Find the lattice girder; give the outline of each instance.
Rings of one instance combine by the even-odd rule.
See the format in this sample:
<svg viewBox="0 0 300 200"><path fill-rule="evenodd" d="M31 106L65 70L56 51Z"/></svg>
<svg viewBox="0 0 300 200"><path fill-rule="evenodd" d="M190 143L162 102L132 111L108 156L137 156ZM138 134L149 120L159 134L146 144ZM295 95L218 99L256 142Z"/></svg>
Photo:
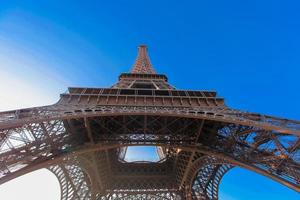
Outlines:
<svg viewBox="0 0 300 200"><path fill-rule="evenodd" d="M36 145L35 141L18 148L13 148L9 151L0 155L2 165L1 169L2 173L2 181L9 180L9 177L22 171L29 172L25 166L14 172L4 173L12 166L26 164L34 166L39 163L41 167L49 167L48 161L54 161L55 157L62 158L59 156L68 155L68 152L76 152L76 149L82 148L86 151L93 151L94 147L100 144L108 144L100 147L104 149L120 148L121 146L134 145L150 145L169 146L173 148L184 149L184 147L197 145L192 149L179 151L176 162L176 166L182 166L180 170L176 173L178 185L183 175L184 170L187 166L187 159L179 159L185 154L190 155L189 152L200 151L211 152L211 154L220 156L227 155L232 159L240 162L244 165L249 165L259 169L273 177L278 177L281 182L299 191L299 137L294 135L284 134L273 131L268 131L258 128L221 122L217 123L213 121L205 120L201 133L197 141L195 140L199 126L203 122L193 118L179 117L181 118L171 117L136 115L124 116L98 117L90 118L89 121L91 125L92 132L92 136L94 144L91 144L87 137L66 132L63 138L70 143L63 142L64 146L57 145L43 151L39 145L34 148L40 150L35 154L36 159L33 161L28 158L33 156L34 150L29 153L17 154L13 152L21 152L28 147ZM87 131L82 131L84 124L84 119L75 118L78 130L83 134L87 134ZM45 152L58 152L50 158L44 158ZM64 127L70 127L72 120L68 120L63 123L58 123ZM71 136L78 138L86 138L78 144L78 139L72 139ZM54 130L67 130L70 128L57 128ZM107 131L110 131L110 137L107 137ZM184 132L189 139L185 140ZM78 132L74 126L73 131ZM11 164L10 160L17 162ZM135 134L127 134L136 131ZM45 143L47 143L47 137L45 137ZM100 119L101 123L97 123Z"/></svg>
<svg viewBox="0 0 300 200"><path fill-rule="evenodd" d="M187 199L208 200L218 200L218 195L219 185L224 174L234 166L230 165L226 159L219 159L212 156L199 155L194 157L193 165L189 169L188 173L188 177L186 180L186 186L187 194Z"/></svg>
<svg viewBox="0 0 300 200"><path fill-rule="evenodd" d="M299 136L300 134L300 123L297 121L287 120L263 115L252 113L242 112L237 110L233 110L226 107L218 107L214 106L210 107L192 107L160 106L133 106L119 105L115 106L111 105L94 105L96 106L84 105L77 106L69 105L54 105L52 106L41 107L0 113L0 126L3 131L15 127L19 127L28 123L38 123L51 120L80 118L87 117L121 115L150 115L173 116L194 118L211 120L256 127L268 130L274 130L282 133L291 134Z"/></svg>
<svg viewBox="0 0 300 200"><path fill-rule="evenodd" d="M144 74L154 74L156 73L151 64L150 59L147 52L147 47L144 45L140 45L138 49L138 54L135 62L131 71L131 73Z"/></svg>
<svg viewBox="0 0 300 200"><path fill-rule="evenodd" d="M58 180L61 187L61 200L83 199L91 199L92 197L92 187L87 174L82 170L82 166L80 166L73 164L69 164L65 163L59 165L51 166L50 165L49 170L53 172L56 176Z"/></svg>
<svg viewBox="0 0 300 200"><path fill-rule="evenodd" d="M127 191L128 192L121 192L116 191L116 193L111 193L105 196L102 196L98 199L101 200L144 200L181 200L182 198L180 195L180 193L165 191L140 191L139 193Z"/></svg>

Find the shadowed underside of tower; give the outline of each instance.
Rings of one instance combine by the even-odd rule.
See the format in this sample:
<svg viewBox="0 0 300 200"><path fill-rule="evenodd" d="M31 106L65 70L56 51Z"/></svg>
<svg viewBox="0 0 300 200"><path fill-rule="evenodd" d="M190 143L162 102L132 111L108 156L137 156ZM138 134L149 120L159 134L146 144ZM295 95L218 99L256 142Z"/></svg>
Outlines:
<svg viewBox="0 0 300 200"><path fill-rule="evenodd" d="M232 109L224 105L224 99L217 96L215 91L205 91L179 90L170 85L165 75L156 73L151 64L145 45L141 45L135 62L130 73L122 73L117 83L110 88L69 88L67 93L62 94L59 102L53 105L4 112L0 113L0 184L22 175L41 168L48 168L56 175L61 186L61 199L194 199L218 199L218 187L223 175L234 166L239 166L266 176L288 187L300 192L300 122ZM156 146L160 160L156 162L129 162L125 160L126 149L131 146Z"/></svg>

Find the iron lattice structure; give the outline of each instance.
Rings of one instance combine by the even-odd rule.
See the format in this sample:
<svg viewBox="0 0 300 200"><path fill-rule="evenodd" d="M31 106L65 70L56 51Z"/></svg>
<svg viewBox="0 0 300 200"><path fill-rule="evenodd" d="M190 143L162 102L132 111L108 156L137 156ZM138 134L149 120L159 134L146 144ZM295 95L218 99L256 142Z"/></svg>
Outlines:
<svg viewBox="0 0 300 200"><path fill-rule="evenodd" d="M117 83L110 88L69 88L67 93L62 94L58 103L48 106L10 111L0 113L0 184L22 175L41 168L47 168L56 175L61 186L61 199L93 199L102 200L125 199L218 199L218 187L223 175L234 166L239 166L266 176L300 193L300 122L232 109L226 106L223 98L217 97L215 91L202 91L178 90L169 84L166 75L155 73L147 53L147 48L142 45L139 49L136 61L131 72L121 74ZM124 153L129 146L148 146L158 146L159 155L165 159L159 162L140 163L134 162L124 162Z"/></svg>

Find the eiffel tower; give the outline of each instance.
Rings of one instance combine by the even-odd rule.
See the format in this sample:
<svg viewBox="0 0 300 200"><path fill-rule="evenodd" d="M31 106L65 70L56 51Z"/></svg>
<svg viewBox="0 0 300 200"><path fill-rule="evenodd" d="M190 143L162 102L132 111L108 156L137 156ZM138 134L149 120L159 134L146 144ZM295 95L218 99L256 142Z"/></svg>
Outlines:
<svg viewBox="0 0 300 200"><path fill-rule="evenodd" d="M122 73L117 83L109 88L85 88L69 87L68 92L61 94L59 102L53 105L8 111L0 113L0 184L35 170L46 168L55 174L61 185L61 200L80 199L105 200L126 199L144 199L148 200L161 199L187 200L196 199L207 200L218 199L218 188L223 175L235 166L247 169L272 179L300 193L300 122L254 113L240 111L226 106L222 97L218 97L215 91L179 90L169 84L166 75L156 73L150 62L146 45L141 45L138 49L138 55L130 73ZM127 150L133 146L155 146L160 161L130 162L125 159Z"/></svg>

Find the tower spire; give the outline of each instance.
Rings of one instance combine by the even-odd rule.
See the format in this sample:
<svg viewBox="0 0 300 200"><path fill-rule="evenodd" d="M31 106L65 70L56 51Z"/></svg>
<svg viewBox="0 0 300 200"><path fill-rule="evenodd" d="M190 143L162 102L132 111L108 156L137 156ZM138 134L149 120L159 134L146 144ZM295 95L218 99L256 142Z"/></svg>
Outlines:
<svg viewBox="0 0 300 200"><path fill-rule="evenodd" d="M147 52L147 46L145 45L140 45L138 48L138 54L132 69L131 72L131 73L148 74L154 74L156 73L151 64L150 59Z"/></svg>

